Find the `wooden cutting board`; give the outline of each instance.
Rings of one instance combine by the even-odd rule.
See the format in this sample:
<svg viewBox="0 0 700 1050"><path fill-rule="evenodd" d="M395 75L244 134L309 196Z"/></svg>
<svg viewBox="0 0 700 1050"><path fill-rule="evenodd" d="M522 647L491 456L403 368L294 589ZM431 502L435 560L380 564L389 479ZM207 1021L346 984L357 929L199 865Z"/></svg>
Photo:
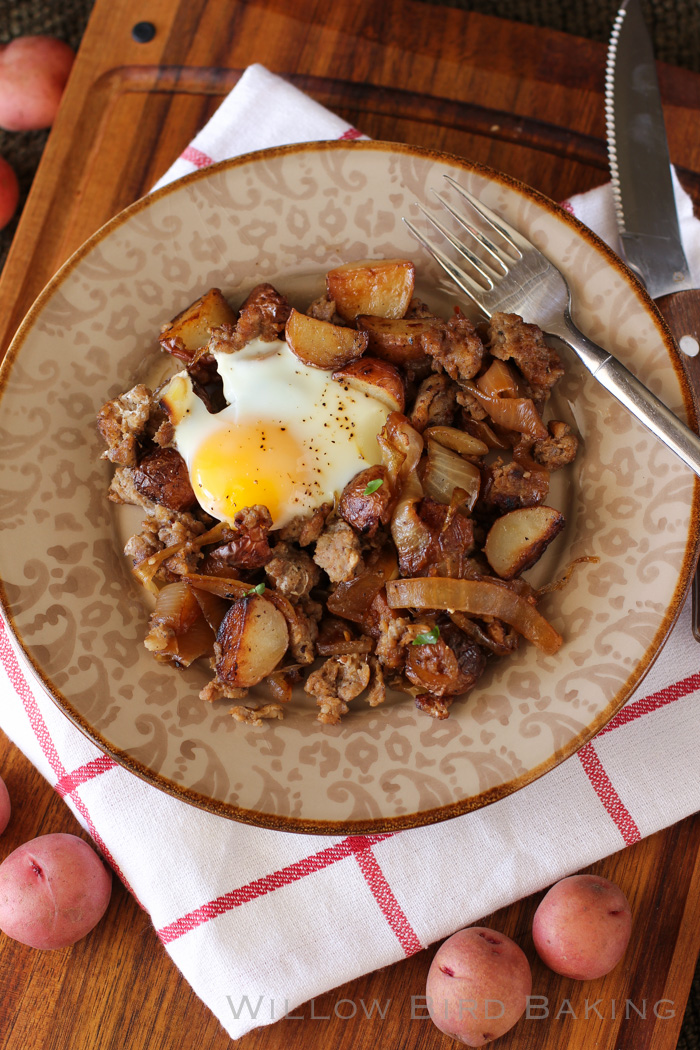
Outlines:
<svg viewBox="0 0 700 1050"><path fill-rule="evenodd" d="M98 0L0 283L0 351L4 350L28 306L52 274L93 231L141 194L164 172L252 61L278 72L374 138L405 141L451 151L511 173L559 201L607 179L603 116L604 48L593 43L476 14L405 0L155 0L146 5L132 0ZM118 884L107 914L95 931L73 948L47 954L28 949L0 935L0 1041L5 1050L95 1050L99 1048L170 1050L195 1044L200 1050L222 1050L232 1042L178 973L160 945L147 916ZM558 978L534 960L535 991L547 1001L499 1044L517 1050L585 1050L670 1050L675 1047L700 945L700 820L691 818L592 867L626 888L635 914L635 936L623 963L603 980L582 984ZM434 946L408 960L359 979L293 1011L293 1016L251 1033L238 1044L242 1050L380 1046L438 1050L452 1045L427 1020L420 1001ZM67 808L20 753L1 738L0 767L14 802L13 820L0 843L0 857L35 835L58 831L81 832ZM699 124L700 76L660 66L672 156L688 189L700 203L700 141L686 132ZM524 900L486 920L517 940L535 960L529 929L539 897ZM151 43L136 43L131 27L147 18L156 29ZM426 886L426 894L450 889Z"/></svg>

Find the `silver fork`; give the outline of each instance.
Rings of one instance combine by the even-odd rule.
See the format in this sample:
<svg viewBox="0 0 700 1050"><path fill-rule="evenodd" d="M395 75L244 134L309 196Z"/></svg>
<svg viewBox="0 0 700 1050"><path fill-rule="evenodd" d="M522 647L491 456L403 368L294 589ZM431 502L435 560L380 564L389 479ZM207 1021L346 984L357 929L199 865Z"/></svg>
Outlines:
<svg viewBox="0 0 700 1050"><path fill-rule="evenodd" d="M584 366L618 401L698 475L700 475L700 438L680 420L616 358L580 332L571 318L571 292L563 275L530 241L449 176L443 176L456 192L461 195L507 248L499 246L495 238L478 230L442 195L436 192L436 197L480 249L478 254L459 240L440 222L420 205L421 211L479 276L484 284L455 262L404 217L405 224L448 275L472 300L488 318L496 311L518 313L525 321L536 322L549 335L556 336L575 353Z"/></svg>

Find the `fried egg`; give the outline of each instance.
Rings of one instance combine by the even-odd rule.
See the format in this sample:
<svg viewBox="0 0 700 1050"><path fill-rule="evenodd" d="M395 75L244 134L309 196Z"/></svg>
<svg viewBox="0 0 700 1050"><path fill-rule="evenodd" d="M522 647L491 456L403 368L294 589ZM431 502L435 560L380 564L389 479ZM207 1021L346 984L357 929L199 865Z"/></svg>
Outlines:
<svg viewBox="0 0 700 1050"><path fill-rule="evenodd" d="M258 503L267 506L276 530L296 516L307 513L335 497L358 472L381 461L377 438L389 411L386 404L367 393L355 391L332 379L330 372L308 367L296 358L285 341L266 342L256 339L235 353L214 352L227 406L217 414L210 414L194 390L187 371L175 374L160 394L175 429L174 444L186 462L195 494L202 508L217 519L233 524L236 512Z"/></svg>

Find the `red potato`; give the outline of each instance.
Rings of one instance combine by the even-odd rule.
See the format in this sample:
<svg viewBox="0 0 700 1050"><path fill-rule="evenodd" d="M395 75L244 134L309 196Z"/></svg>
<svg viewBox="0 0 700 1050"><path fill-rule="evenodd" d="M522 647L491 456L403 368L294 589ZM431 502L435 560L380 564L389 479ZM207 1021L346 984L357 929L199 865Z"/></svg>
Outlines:
<svg viewBox="0 0 700 1050"><path fill-rule="evenodd" d="M307 366L327 370L338 369L362 356L367 346L368 338L366 334L350 328L338 326L302 313L292 308L285 326L285 337L290 348L294 355Z"/></svg>
<svg viewBox="0 0 700 1050"><path fill-rule="evenodd" d="M563 879L550 888L538 907L533 920L533 938L536 950L544 963L558 974L579 980L589 980L604 976L614 968L624 955L631 933L631 909L625 896L618 886L602 877L590 874L579 874Z"/></svg>
<svg viewBox="0 0 700 1050"><path fill-rule="evenodd" d="M109 902L111 891L111 875L95 851L82 839L70 834L56 833L41 836L18 847L0 864L0 930L21 943L40 949L58 949L71 945L86 935L101 920Z"/></svg>
<svg viewBox="0 0 700 1050"><path fill-rule="evenodd" d="M63 92L69 76L75 56L73 50L66 43L49 36L37 35L16 38L8 44L0 46L0 127L8 131L38 130L50 127L55 119Z"/></svg>
<svg viewBox="0 0 700 1050"><path fill-rule="evenodd" d="M0 157L0 229L4 228L12 218L16 210L19 199L19 187L16 175L9 163Z"/></svg>
<svg viewBox="0 0 700 1050"><path fill-rule="evenodd" d="M398 370L391 364L381 359L364 356L357 360L351 362L333 373L333 379L344 384L348 388L377 399L386 405L389 411L403 413L405 408L405 390L403 380Z"/></svg>
<svg viewBox="0 0 700 1050"><path fill-rule="evenodd" d="M445 941L434 957L427 979L427 1005L431 1018L438 1029L469 1046L481 1046L502 1035L512 1027L525 1011L532 984L531 970L524 952L507 936L484 927L471 927L459 931Z"/></svg>
<svg viewBox="0 0 700 1050"><path fill-rule="evenodd" d="M335 303L337 312L346 320L352 321L359 315L364 314L393 319L403 318L412 298L415 278L415 266L409 259L378 259L346 263L328 272L326 276L328 295Z"/></svg>
<svg viewBox="0 0 700 1050"><path fill-rule="evenodd" d="M9 822L11 814L11 803L7 787L4 781L0 777L0 835L4 832Z"/></svg>

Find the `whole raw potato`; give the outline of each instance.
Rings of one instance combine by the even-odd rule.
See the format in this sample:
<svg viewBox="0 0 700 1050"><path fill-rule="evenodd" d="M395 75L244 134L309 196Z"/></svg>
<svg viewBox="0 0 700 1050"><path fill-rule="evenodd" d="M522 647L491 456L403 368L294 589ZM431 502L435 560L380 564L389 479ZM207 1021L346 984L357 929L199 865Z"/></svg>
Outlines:
<svg viewBox="0 0 700 1050"><path fill-rule="evenodd" d="M19 131L43 129L52 126L75 57L72 49L64 42L49 36L38 35L14 38L9 44L0 46L0 127L10 131Z"/></svg>
<svg viewBox="0 0 700 1050"><path fill-rule="evenodd" d="M94 850L82 839L70 834L56 833L41 836L18 847L0 865L0 930L17 941L39 949L58 949L72 944L87 934L103 916L111 895L111 875Z"/></svg>
<svg viewBox="0 0 700 1050"><path fill-rule="evenodd" d="M533 920L533 938L536 950L545 964L558 974L580 980L596 979L610 972L624 955L631 933L631 910L626 897L617 885L599 876L588 874L581 874L565 878L550 888L538 907Z"/></svg>
<svg viewBox="0 0 700 1050"><path fill-rule="evenodd" d="M2 834L8 825L11 813L11 804L8 790L4 781L0 777L0 834Z"/></svg>
<svg viewBox="0 0 700 1050"><path fill-rule="evenodd" d="M19 186L16 174L11 166L7 161L0 157L0 230L4 228L13 216L19 202Z"/></svg>
<svg viewBox="0 0 700 1050"><path fill-rule="evenodd" d="M469 1046L481 1046L502 1035L510 1029L525 1011L532 984L531 970L524 952L507 936L484 927L471 927L459 931L445 941L434 957L427 979L427 1005L432 1020L441 1031Z"/></svg>

